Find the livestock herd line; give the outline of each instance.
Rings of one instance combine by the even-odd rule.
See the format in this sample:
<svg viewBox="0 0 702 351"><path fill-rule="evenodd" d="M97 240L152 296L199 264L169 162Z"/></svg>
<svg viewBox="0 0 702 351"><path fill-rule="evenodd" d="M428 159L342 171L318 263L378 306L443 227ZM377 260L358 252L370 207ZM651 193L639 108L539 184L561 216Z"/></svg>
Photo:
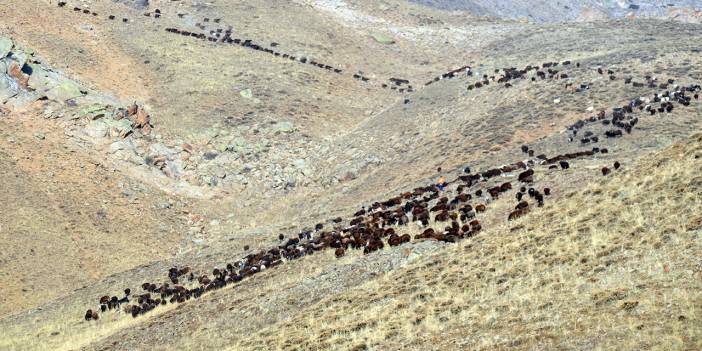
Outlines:
<svg viewBox="0 0 702 351"><path fill-rule="evenodd" d="M446 242L455 242L475 236L483 229L478 216L489 209L490 202L515 189L515 206L506 219L514 220L543 205L546 198L552 194L551 188L538 189L535 185L535 176L545 169L570 169L569 161L609 153L609 149L602 146L594 146L582 151L551 156L537 153L526 144L520 149L529 159L474 173L468 167L464 168L461 175L441 186L431 184L405 192L384 201L365 206L346 219L338 217L292 235L278 234L279 244L268 249L249 254L240 259L223 264L208 274L197 274L188 266L169 268L166 281L157 283L147 282L141 284L141 293L133 294L130 288L125 289L122 297L105 295L98 298L99 308L86 310L85 320L98 320L100 312L121 311L137 317L163 305L183 303L192 299L197 299L207 292L235 284L253 275L284 263L328 249L333 249L336 256L341 258L349 250L363 250L365 255L388 246L398 246L412 241L412 235L400 232L409 224L414 222L425 229L414 235L414 240L434 240ZM672 80L659 83L655 77L646 77L647 86L662 90L647 96L638 96L622 106L614 107L609 112L602 110L589 118L578 121L567 128L569 141L574 141L586 126L599 123L607 128L602 139L590 131L584 132L578 141L582 145L599 144L610 138L623 137L633 132L641 116L672 113L675 104L686 106L699 99L700 85L677 86ZM612 166L603 166L600 171L604 177L622 166L616 160ZM502 175L511 175L516 173L517 183L496 181Z"/></svg>
<svg viewBox="0 0 702 351"><path fill-rule="evenodd" d="M618 77L614 70L596 67L597 74L607 77L607 81L624 80L624 84L637 88L647 87L655 90L647 96L638 96L622 106L613 107L610 111L601 110L589 118L580 120L568 127L567 139L588 147L582 151L551 156L539 154L527 145L520 147L528 159L479 172L473 173L469 167L463 168L463 174L440 186L431 184L361 208L346 219L339 217L291 235L278 234L279 244L214 268L210 274L197 274L189 267L173 267L168 270L167 279L160 283L145 282L140 285L141 292L134 292L129 288L124 289L121 297L106 295L98 297L98 307L86 310L85 320L98 320L101 312L122 311L137 317L163 305L183 303L192 299L197 299L207 292L235 284L250 276L289 261L332 248L336 256L341 258L349 250L362 250L366 254L383 249L386 245L397 246L413 241L410 234L401 232L409 223L416 223L425 229L414 235L414 240L436 240L446 242L455 242L475 236L483 229L479 216L489 209L490 202L513 190L516 204L506 220L514 220L543 205L545 200L553 191L549 188L536 188L534 176L545 169L569 169L571 160L609 153L609 149L599 145L607 139L623 137L631 133L644 115L668 114L673 112L676 104L687 106L699 99L700 85L678 86L673 79L661 81L651 76L642 77L645 81L634 81L632 77ZM477 76L478 80L465 87L470 92L496 83L510 89L520 81L565 80L564 88L574 92L585 92L591 87L589 83L575 84L566 70L569 66L582 67L579 62L563 61L526 66L522 69L512 68L496 69L493 74L477 75L468 65L440 74L422 85L428 86L445 79ZM208 42L236 45L283 59L312 66L333 74L345 74L340 65L333 65L303 56L297 56L279 51L277 42L264 45L251 39L234 38L232 27L212 29L207 33L168 27L165 32ZM402 93L412 93L417 89L406 79L392 77L378 87ZM607 129L602 136L589 131L579 132L589 125L600 123ZM603 177L622 167L618 161L611 166L603 166L600 170ZM221 19L204 18L196 27L203 31L208 29L206 23L220 23ZM99 18L99 13L74 6L73 12ZM497 181L501 175L511 175L516 173L517 183ZM356 80L365 83L371 80L360 71L351 75ZM163 17L164 13L158 9L143 15L157 19ZM129 23L130 18L107 15L107 20ZM57 6L67 8L67 2L61 1ZM178 13L180 19L186 14Z"/></svg>

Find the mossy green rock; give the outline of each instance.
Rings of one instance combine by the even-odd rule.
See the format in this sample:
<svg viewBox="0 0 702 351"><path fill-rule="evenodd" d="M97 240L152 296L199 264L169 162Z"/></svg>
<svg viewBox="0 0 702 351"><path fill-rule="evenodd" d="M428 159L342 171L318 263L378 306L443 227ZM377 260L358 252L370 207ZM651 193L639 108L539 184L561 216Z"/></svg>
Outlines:
<svg viewBox="0 0 702 351"><path fill-rule="evenodd" d="M245 89L240 91L240 95L245 98L249 99L253 98L253 94L251 89Z"/></svg>
<svg viewBox="0 0 702 351"><path fill-rule="evenodd" d="M104 113L106 110L104 106L100 105L94 105L87 107L79 111L79 116L82 117L89 115L95 115L100 113Z"/></svg>
<svg viewBox="0 0 702 351"><path fill-rule="evenodd" d="M60 101L62 102L71 99L82 96L83 95L80 88L76 83L69 81L65 81L60 84L47 92L47 97L53 100Z"/></svg>

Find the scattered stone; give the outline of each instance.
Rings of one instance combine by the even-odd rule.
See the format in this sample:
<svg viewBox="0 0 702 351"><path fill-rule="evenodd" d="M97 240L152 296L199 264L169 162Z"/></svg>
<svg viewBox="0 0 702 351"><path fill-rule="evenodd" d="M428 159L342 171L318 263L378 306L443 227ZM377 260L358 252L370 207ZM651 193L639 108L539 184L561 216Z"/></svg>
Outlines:
<svg viewBox="0 0 702 351"><path fill-rule="evenodd" d="M81 109L77 114L81 117L89 116L90 119L97 119L100 117L95 117L95 115L99 115L103 116L106 111L105 107L101 105L94 105Z"/></svg>
<svg viewBox="0 0 702 351"><path fill-rule="evenodd" d="M274 131L280 133L292 133L295 129L293 123L289 121L282 121L275 124Z"/></svg>
<svg viewBox="0 0 702 351"><path fill-rule="evenodd" d="M104 120L94 120L89 122L87 126L83 131L86 135L92 138L104 138L107 134L108 130L108 126L105 124Z"/></svg>
<svg viewBox="0 0 702 351"><path fill-rule="evenodd" d="M371 38L372 38L379 43L388 45L390 44L394 44L395 40L392 38L384 34L376 32L374 32L370 34Z"/></svg>
<svg viewBox="0 0 702 351"><path fill-rule="evenodd" d="M241 96L247 99L251 99L253 98L253 94L251 89L249 88L242 90L239 93Z"/></svg>
<svg viewBox="0 0 702 351"><path fill-rule="evenodd" d="M183 161L180 159L176 159L174 160L169 160L165 162L165 166L162 170L164 174L170 178L174 179L178 179L182 176L183 172Z"/></svg>
<svg viewBox="0 0 702 351"><path fill-rule="evenodd" d="M207 160L211 160L215 159L218 155L218 152L214 150L209 150L211 151L207 151L203 156L203 158Z"/></svg>
<svg viewBox="0 0 702 351"><path fill-rule="evenodd" d="M35 134L34 132L34 137L39 140L45 140L45 134L44 134L40 132L36 132Z"/></svg>

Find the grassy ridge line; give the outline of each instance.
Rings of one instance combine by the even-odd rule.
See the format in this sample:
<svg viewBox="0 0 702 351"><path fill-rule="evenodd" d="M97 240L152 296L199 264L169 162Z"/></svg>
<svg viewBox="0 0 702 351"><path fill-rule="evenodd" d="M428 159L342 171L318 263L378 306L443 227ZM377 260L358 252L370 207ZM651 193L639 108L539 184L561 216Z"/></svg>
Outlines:
<svg viewBox="0 0 702 351"><path fill-rule="evenodd" d="M699 349L702 345L702 323L699 311L702 300L702 279L699 256L702 246L699 241L702 223L702 133L641 160L635 168L594 182L584 189L529 215L507 227L489 229L477 239L448 249L440 255L431 255L394 273L338 295L330 296L286 321L275 324L232 345L231 350L248 349L423 349L429 346L441 349L565 348L626 349Z"/></svg>

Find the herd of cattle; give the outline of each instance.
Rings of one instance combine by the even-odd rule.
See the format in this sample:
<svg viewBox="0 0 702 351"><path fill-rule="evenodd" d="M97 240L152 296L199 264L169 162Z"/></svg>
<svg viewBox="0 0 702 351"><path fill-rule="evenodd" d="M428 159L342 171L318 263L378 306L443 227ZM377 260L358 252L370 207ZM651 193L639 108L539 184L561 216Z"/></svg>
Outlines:
<svg viewBox="0 0 702 351"><path fill-rule="evenodd" d="M579 141L587 150L547 157L524 144L521 149L528 159L475 173L467 166L461 175L443 184L430 184L361 208L346 220L339 217L292 235L279 234L279 244L273 247L253 253L215 269L209 274L196 274L190 267L173 267L168 271L167 279L160 283L143 283L139 294L126 288L122 297L105 295L98 298L99 308L86 310L85 320L97 320L104 311L121 311L136 317L163 305L180 303L201 297L204 293L237 283L250 276L288 261L310 255L322 250L333 249L336 257L342 257L350 250L362 250L366 254L383 249L386 245L397 246L415 240L436 240L446 242L454 242L475 236L483 229L478 215L487 210L491 202L510 192L514 192L515 207L507 216L507 220L514 220L530 212L533 208L543 206L545 199L551 195L551 188L537 188L534 177L540 169L569 169L571 160L609 153L607 148L592 145L630 134L643 114L672 113L676 104L688 107L693 100L699 100L700 85L678 86L673 79L660 82L655 77L645 76L646 83L634 81L631 77L624 77L624 83L636 88L649 87L658 91L648 96L639 96L609 111L601 110L591 117L578 121L567 128L569 142ZM565 79L565 88L578 92L589 89L588 83L575 86L565 68L572 65L580 69L580 63L565 61L530 65L522 69L512 68L496 69L493 75L482 74L477 82L467 85L467 90L479 89L494 83L510 88L519 81L533 81L551 79ZM307 64L337 74L345 73L340 68L304 57L299 57L276 50L277 42L265 46L248 39L232 38L232 28L211 30L208 35L170 27L166 32L200 40L237 45L303 64ZM441 80L475 75L470 66L464 66L439 75L423 85L427 86ZM403 93L414 92L414 88L407 79L391 78L380 87ZM591 131L583 131L586 125L600 123L606 127L603 138ZM617 75L613 70L596 67L597 73L606 76L608 81L616 81ZM619 161L610 166L601 167L601 172L604 177L620 167ZM413 223L424 229L412 237L407 226ZM76 7L73 11L92 16L99 16L96 12ZM370 79L359 72L352 75L354 79L367 83ZM145 15L159 19L162 15L159 9ZM516 176L516 182L499 180L508 175ZM207 27L199 22L197 27L203 31ZM67 2L59 2L58 7L65 7ZM108 20L118 20L115 16L109 15ZM221 19L212 19L213 23L220 23ZM120 20L126 23L130 20L125 17ZM204 23L211 22L206 17Z"/></svg>
<svg viewBox="0 0 702 351"><path fill-rule="evenodd" d="M233 31L232 25L225 28L219 28L211 29L208 33L202 32L198 32L172 27L164 28L167 33L178 35L198 40L225 44L236 45L256 51L269 54L279 58L312 66L336 74L343 74L344 72L341 65L331 65L312 58L285 53L275 49L279 44L275 42L265 45L252 39L236 38L232 37ZM383 89L387 89L401 94L414 92L415 88L410 83L408 79L397 78L391 77L384 83L377 85ZM204 23L220 23L222 19L216 18L211 20L210 18L203 18L201 22L196 23L195 27L202 31L208 28ZM75 6L73 9L74 12L94 17L99 17L98 13L94 11ZM368 77L361 71L351 74L352 78L365 83L370 82L371 78ZM147 17L160 18L165 14L159 9L155 9L153 13L149 12L143 13ZM124 23L130 23L129 17L122 17L119 19L113 15L108 15L107 20L120 20ZM58 2L58 7L63 8L67 7L67 1ZM178 17L183 17L185 14L177 14ZM405 99L405 104L409 101Z"/></svg>
<svg viewBox="0 0 702 351"><path fill-rule="evenodd" d="M539 168L568 169L570 160L591 157L598 153L607 154L609 150L603 147L593 147L586 150L549 157L543 154L538 154L526 144L520 149L529 159L474 173L467 167L463 170L463 174L439 186L435 184L419 187L386 200L362 207L346 220L340 217L315 225L313 229L305 229L293 236L279 235L279 244L268 249L249 254L239 260L224 264L222 268L215 268L211 274L196 274L188 267L174 267L169 270L166 283L142 283L140 294L130 295L130 289L125 289L123 297L105 295L99 298L100 308L86 311L85 320L99 319L99 313L111 310L122 311L136 317L162 305L179 303L198 298L207 292L237 283L250 276L288 261L310 255L322 250L333 249L336 257L343 257L348 250L362 250L366 254L383 249L386 245L397 246L415 240L436 240L446 242L456 242L476 235L483 229L478 215L487 210L490 203L505 194L514 191L515 207L507 216L507 220L514 220L530 212L534 206L540 207L551 193L551 188L538 188L534 186L534 178ZM678 86L669 81L654 87L672 89L633 99L627 105L612 108L609 113L603 110L590 118L578 121L568 128L570 141L589 123L599 123L614 128L606 132L606 138L621 137L632 132L637 123L636 112L653 114L657 111L671 113L674 102L687 107L693 99L698 100L701 87L697 85ZM585 132L581 141L583 145L601 141L591 132ZM405 232L411 222L425 229L413 237ZM611 167L603 166L600 173L605 176L620 168L620 162L614 162ZM500 181L502 175L516 175L516 183ZM655 79L648 77L649 87Z"/></svg>

